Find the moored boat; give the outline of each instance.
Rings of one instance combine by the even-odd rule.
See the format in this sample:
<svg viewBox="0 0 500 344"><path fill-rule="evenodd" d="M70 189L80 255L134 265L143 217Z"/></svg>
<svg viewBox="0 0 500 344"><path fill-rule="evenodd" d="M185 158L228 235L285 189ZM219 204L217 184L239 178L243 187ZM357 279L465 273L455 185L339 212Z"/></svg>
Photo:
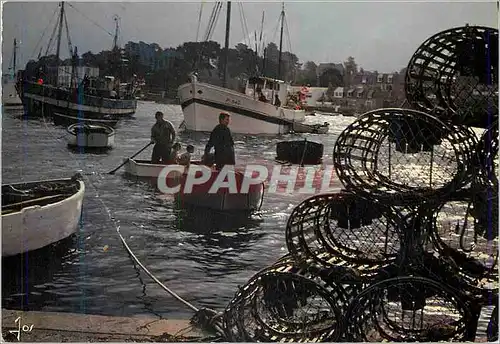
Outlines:
<svg viewBox="0 0 500 344"><path fill-rule="evenodd" d="M252 184L246 175L239 171L233 171L229 170L221 178L219 174L222 172L200 164L200 174L209 173L210 177L206 182L199 184L191 185L191 182L188 183L188 178L192 178L188 172L183 173L182 176L176 178L180 183L180 189L175 195L177 201L181 205L185 205L216 210L226 212L250 212L258 210L261 206L263 202L264 190L264 183ZM227 180L228 187L221 186L220 182ZM175 182L172 186L178 185Z"/></svg>
<svg viewBox="0 0 500 344"><path fill-rule="evenodd" d="M136 112L137 102L135 95L137 83L134 77L128 78L120 74L119 68L113 67L111 73L117 75L106 75L101 78L99 69L88 65L83 66L83 59L78 56L77 48L69 44L69 50L70 60L60 61L60 47L63 29L62 24L66 23L67 41L71 42L68 29L64 1L60 5L59 19L54 30L58 29L56 54L45 56L36 61L30 61L17 75L16 88L23 104L26 115L33 116L49 117L53 116L55 124L67 124L93 120L118 121L123 118L128 118ZM118 66L124 62L121 56L121 51L116 44L118 29L118 22L116 22L115 39L109 64ZM52 37L48 45L51 46Z"/></svg>
<svg viewBox="0 0 500 344"><path fill-rule="evenodd" d="M293 164L299 164L312 165L321 164L324 150L323 144L311 141L303 140L298 140L296 141L283 141L277 143L276 151L277 155L276 160L286 162Z"/></svg>
<svg viewBox="0 0 500 344"><path fill-rule="evenodd" d="M107 148L112 148L114 144L115 130L108 126L95 124L77 123L70 125L67 129L68 133L70 134L68 138L68 146L73 147L96 148L102 149Z"/></svg>
<svg viewBox="0 0 500 344"><path fill-rule="evenodd" d="M12 256L26 252L33 251L57 242L68 237L77 231L80 218L85 190L85 186L78 174L70 178L37 181L2 185L2 257Z"/></svg>

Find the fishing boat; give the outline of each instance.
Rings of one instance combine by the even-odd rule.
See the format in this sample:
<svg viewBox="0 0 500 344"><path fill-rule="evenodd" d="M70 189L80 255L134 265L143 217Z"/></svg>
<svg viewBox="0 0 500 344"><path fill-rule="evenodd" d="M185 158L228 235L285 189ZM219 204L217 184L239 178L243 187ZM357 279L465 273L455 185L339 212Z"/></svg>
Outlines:
<svg viewBox="0 0 500 344"><path fill-rule="evenodd" d="M80 218L85 190L85 185L78 174L71 178L48 180L2 185L2 257L12 256L44 247L57 242L68 237L77 231Z"/></svg>
<svg viewBox="0 0 500 344"><path fill-rule="evenodd" d="M115 130L111 127L97 124L77 123L71 125L66 129L69 134L68 139L68 146L73 147L81 147L93 149L95 148L102 149L109 149L114 146Z"/></svg>
<svg viewBox="0 0 500 344"><path fill-rule="evenodd" d="M314 128L305 124L294 127L294 123L301 123L305 121L305 110L286 106L289 85L279 78L270 78L263 76L257 76L247 79L244 93L226 88L226 67L223 67L224 74L222 87L198 81L196 73L191 73L189 82L178 87L178 95L184 116L184 121L182 125L186 131L193 131L210 132L218 122L219 112L226 111L231 114L231 131L235 133L248 134L284 134L295 131L308 133L313 132ZM231 1L227 1L226 41L225 51L228 55L229 29L231 9ZM283 36L280 40L279 67L281 63ZM267 98L266 102L259 100L258 89ZM281 25L283 30L285 12L283 7L281 14ZM280 105L274 102L276 94L280 100Z"/></svg>
<svg viewBox="0 0 500 344"><path fill-rule="evenodd" d="M276 151L277 155L276 160L293 164L310 165L321 164L324 150L324 144L306 140L289 141L285 141L277 143Z"/></svg>
<svg viewBox="0 0 500 344"><path fill-rule="evenodd" d="M72 48L69 33L66 28L71 59L70 66L61 66L60 53L61 37L63 29L62 24L67 22L65 12L64 2L61 2L60 7L59 19L54 30L58 29L56 57L49 63L54 66L47 65L47 59L41 60L34 64L28 63L27 68L18 73L16 88L20 96L27 115L32 116L54 117L54 124L61 124L65 125L78 122L102 120L115 121L132 116L136 112L137 104L135 97L135 82L133 78L128 82L122 83L119 78L111 75L103 77L87 75L86 72L93 68L86 66L82 69L81 62L77 52L77 47ZM118 22L117 24L112 55L121 60L120 51L116 44L116 36L118 32ZM83 69L86 75L79 75Z"/></svg>
<svg viewBox="0 0 500 344"><path fill-rule="evenodd" d="M8 73L2 74L2 106L18 106L23 105L16 89L16 74L17 46L17 42L14 37L13 51L12 60L12 67L9 67L9 70L12 70L12 73Z"/></svg>

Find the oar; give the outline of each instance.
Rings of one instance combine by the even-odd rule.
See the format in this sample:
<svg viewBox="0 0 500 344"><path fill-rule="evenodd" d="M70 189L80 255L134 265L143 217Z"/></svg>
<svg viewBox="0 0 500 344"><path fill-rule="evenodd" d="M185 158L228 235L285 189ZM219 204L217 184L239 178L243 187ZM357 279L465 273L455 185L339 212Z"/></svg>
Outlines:
<svg viewBox="0 0 500 344"><path fill-rule="evenodd" d="M152 142L150 142L144 147L128 159L132 159L133 158L139 154L152 144ZM107 173L109 174L113 174L119 169L126 164L128 160L126 160L119 166L115 169Z"/></svg>
<svg viewBox="0 0 500 344"><path fill-rule="evenodd" d="M307 138L305 138L304 141L304 147L300 163L301 168L302 167L304 167L303 161L304 161L306 151L307 147Z"/></svg>

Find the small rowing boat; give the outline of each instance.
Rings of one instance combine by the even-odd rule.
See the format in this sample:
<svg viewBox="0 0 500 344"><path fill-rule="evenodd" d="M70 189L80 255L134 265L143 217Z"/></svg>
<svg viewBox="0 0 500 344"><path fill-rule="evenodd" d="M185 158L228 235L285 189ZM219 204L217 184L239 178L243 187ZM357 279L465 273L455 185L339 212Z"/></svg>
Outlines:
<svg viewBox="0 0 500 344"><path fill-rule="evenodd" d="M108 149L113 148L115 136L115 130L109 126L97 124L76 123L71 125L67 129L68 133L70 134L68 140L68 146L73 147L81 147L93 149Z"/></svg>
<svg viewBox="0 0 500 344"><path fill-rule="evenodd" d="M276 153L277 153L276 160L286 162L293 164L312 165L321 164L324 150L323 144L311 141L303 140L277 142Z"/></svg>

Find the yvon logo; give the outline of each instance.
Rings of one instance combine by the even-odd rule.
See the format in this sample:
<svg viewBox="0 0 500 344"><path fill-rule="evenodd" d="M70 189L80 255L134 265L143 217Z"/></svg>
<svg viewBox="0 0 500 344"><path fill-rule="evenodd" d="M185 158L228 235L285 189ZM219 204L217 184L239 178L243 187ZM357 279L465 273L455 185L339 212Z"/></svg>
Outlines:
<svg viewBox="0 0 500 344"><path fill-rule="evenodd" d="M245 194L261 188L263 182L268 188L267 193L291 193L314 194L327 191L339 186L335 175L333 166L309 166L305 167L291 166L276 166L268 167L264 165L248 165L243 168L234 169L234 166L224 166L220 171L214 170L206 166L193 164L188 167L177 165L168 165L163 168L158 177L157 186L160 191L167 194L183 193L187 194L199 192L215 194L222 192L234 194L241 193Z"/></svg>

